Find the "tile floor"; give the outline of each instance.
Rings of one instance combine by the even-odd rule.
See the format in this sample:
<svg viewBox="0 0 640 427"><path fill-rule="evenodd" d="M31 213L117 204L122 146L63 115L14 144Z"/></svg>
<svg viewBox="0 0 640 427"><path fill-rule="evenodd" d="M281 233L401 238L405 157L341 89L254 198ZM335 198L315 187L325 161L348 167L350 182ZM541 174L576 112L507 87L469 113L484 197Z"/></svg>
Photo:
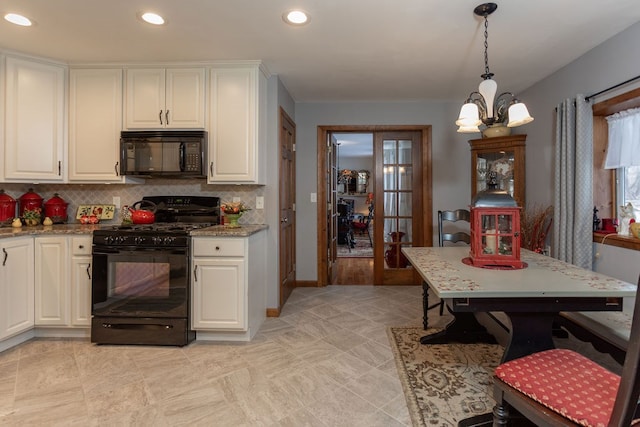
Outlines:
<svg viewBox="0 0 640 427"><path fill-rule="evenodd" d="M283 310L281 317L268 319L251 343L194 343L185 347L97 346L83 340L32 340L0 354L0 425L91 426L343 426L407 426L411 424L386 333L386 326L421 325L421 287L330 286L326 288L296 288Z"/></svg>

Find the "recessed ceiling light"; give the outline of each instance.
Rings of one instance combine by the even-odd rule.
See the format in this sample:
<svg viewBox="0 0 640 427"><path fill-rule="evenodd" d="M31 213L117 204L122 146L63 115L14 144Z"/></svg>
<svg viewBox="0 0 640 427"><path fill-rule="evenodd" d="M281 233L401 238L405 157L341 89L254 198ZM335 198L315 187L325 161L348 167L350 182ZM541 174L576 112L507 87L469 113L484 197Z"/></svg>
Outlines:
<svg viewBox="0 0 640 427"><path fill-rule="evenodd" d="M309 22L310 19L307 13L301 10L291 10L283 14L283 20L287 23L293 25L303 25Z"/></svg>
<svg viewBox="0 0 640 427"><path fill-rule="evenodd" d="M162 25L166 22L165 21L163 17L157 14L150 12L146 12L141 15L141 18L146 22L155 25Z"/></svg>
<svg viewBox="0 0 640 427"><path fill-rule="evenodd" d="M14 24L22 26L32 26L32 21L26 17L18 14L13 13L9 13L4 16L4 19Z"/></svg>

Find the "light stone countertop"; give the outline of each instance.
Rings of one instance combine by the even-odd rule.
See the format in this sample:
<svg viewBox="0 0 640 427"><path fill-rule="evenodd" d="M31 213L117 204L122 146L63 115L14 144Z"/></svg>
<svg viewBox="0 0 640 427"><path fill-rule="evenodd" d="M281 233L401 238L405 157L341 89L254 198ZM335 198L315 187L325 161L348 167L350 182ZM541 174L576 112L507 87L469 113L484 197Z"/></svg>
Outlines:
<svg viewBox="0 0 640 427"><path fill-rule="evenodd" d="M266 229L269 227L263 224L257 224L255 225L241 225L238 227L230 227L227 225L218 225L191 231L190 235L200 237L246 237Z"/></svg>
<svg viewBox="0 0 640 427"><path fill-rule="evenodd" d="M57 235L60 234L92 234L92 232L106 226L101 224L93 225L71 224L55 224L50 226L38 225L40 226L23 226L18 228L10 227L4 227L0 228L0 239L6 238L26 236L46 235L51 234Z"/></svg>
<svg viewBox="0 0 640 427"><path fill-rule="evenodd" d="M91 234L96 230L107 228L112 228L115 224L99 224L93 225L71 224L55 224L51 226L38 225L40 226L23 226L19 228L5 227L0 227L0 239L6 238L26 236L51 235L68 234ZM268 228L268 225L242 225L236 228L222 225L218 225L197 230L190 233L192 236L211 237L246 237Z"/></svg>

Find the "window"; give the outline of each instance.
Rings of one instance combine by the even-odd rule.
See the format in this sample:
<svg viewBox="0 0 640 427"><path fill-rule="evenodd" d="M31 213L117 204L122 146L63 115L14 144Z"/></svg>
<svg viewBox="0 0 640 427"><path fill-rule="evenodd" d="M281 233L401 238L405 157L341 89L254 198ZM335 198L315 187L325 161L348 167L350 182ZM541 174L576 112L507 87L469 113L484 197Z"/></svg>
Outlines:
<svg viewBox="0 0 640 427"><path fill-rule="evenodd" d="M636 219L640 219L640 166L630 166L632 167L621 168L617 169L617 173L618 179L616 183L617 200L620 201L619 205L625 205L630 202L634 208L634 216Z"/></svg>

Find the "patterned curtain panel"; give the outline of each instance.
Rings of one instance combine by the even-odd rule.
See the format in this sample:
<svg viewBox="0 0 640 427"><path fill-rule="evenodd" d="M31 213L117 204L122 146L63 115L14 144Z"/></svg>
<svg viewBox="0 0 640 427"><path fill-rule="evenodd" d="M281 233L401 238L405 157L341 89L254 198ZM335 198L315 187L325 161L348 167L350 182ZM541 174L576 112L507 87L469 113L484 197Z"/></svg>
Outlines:
<svg viewBox="0 0 640 427"><path fill-rule="evenodd" d="M557 106L556 120L555 149L554 215L553 232L554 244L553 257L587 269L592 269L592 215L593 203L592 186L593 164L593 123L591 104L586 101L583 95L577 95L575 99L567 99Z"/></svg>

